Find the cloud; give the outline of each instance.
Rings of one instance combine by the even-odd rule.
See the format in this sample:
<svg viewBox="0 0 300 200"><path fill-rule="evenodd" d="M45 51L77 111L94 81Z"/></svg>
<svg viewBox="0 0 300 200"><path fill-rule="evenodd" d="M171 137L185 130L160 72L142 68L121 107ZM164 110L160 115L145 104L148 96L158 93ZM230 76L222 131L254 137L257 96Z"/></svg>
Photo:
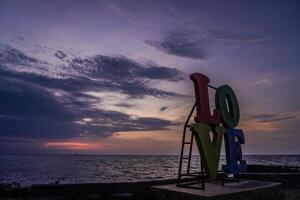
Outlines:
<svg viewBox="0 0 300 200"><path fill-rule="evenodd" d="M180 96L180 94L165 91L147 86L149 80L164 80L174 82L184 80L182 72L174 68L171 68L158 65L154 63L143 65L123 56L116 56L114 57L98 55L89 57L78 57L67 61L63 66L50 64L28 56L16 49L6 45L2 45L0 49L0 63L4 73L10 76L14 76L17 78L36 83L45 87L60 89L70 91L75 91L80 92L84 90L95 91L99 90L104 91L120 91L132 97L143 97L144 95L148 95L160 97L167 96Z"/></svg>
<svg viewBox="0 0 300 200"><path fill-rule="evenodd" d="M147 80L166 80L176 82L182 80L182 75L179 70L152 64L148 66L143 65L122 56L114 57L103 56L99 55L86 58L79 58L71 61L68 66L55 66L63 68L58 71L48 70L47 72L46 66L51 69L52 65L27 56L19 50L10 47L2 49L0 53L1 62L0 67L0 137L5 138L9 137L18 138L47 139L57 140L58 139L69 139L79 137L103 137L108 136L115 132L124 131L136 131L167 130L169 126L173 126L173 122L166 120L157 118L132 116L121 112L100 109L95 107L95 104L101 102L101 98L94 97L86 93L88 91L111 91L125 93L131 98L141 98L146 95L158 97L169 97L180 95L175 93L163 91L159 89L151 88L147 85ZM129 104L124 103L118 106L129 107ZM45 65L38 65L43 62ZM55 76L51 73L53 73L59 76ZM25 71L21 69L29 69Z"/></svg>
<svg viewBox="0 0 300 200"><path fill-rule="evenodd" d="M82 59L76 59L72 60L71 65L75 70L80 70L80 73L84 75L90 79L86 81L89 81L92 79L98 79L95 86L93 86L94 90L97 90L97 88L101 88L102 92L105 87L107 91L115 90L116 91L121 91L126 94L132 97L141 97L145 95L158 96L181 96L174 93L161 90L153 88L147 86L147 80L163 80L175 82L179 81L184 80L182 72L174 68L170 68L153 64L145 66L127 58L123 56L112 57L99 55L97 55L90 58Z"/></svg>
<svg viewBox="0 0 300 200"><path fill-rule="evenodd" d="M168 54L183 57L195 59L205 59L208 57L207 50L210 46L214 44L218 44L222 46L240 45L253 44L258 44L263 42L268 39L264 37L260 37L253 35L249 34L237 33L230 31L215 29L210 29L201 32L199 31L171 31L164 33L162 40L146 40L145 43L155 48Z"/></svg>
<svg viewBox="0 0 300 200"><path fill-rule="evenodd" d="M24 53L19 50L16 49L10 46L6 45L0 44L0 63L3 64L8 64L12 63L24 65L29 63L33 63L37 62L37 60L24 54Z"/></svg>
<svg viewBox="0 0 300 200"><path fill-rule="evenodd" d="M155 41L147 40L144 42L162 51L171 55L196 59L205 59L206 55L202 47L202 42L204 41L199 40L194 33L188 32L182 32L173 31L166 33L161 41Z"/></svg>
<svg viewBox="0 0 300 200"><path fill-rule="evenodd" d="M108 56L96 55L91 58L87 59L78 59L72 61L72 66L79 67L83 67L86 71L84 72L92 77L99 78L99 77L113 80L117 79L121 79L130 81L135 80L139 78L144 78L158 80L178 81L183 79L182 75L180 71L174 68L170 68L153 64L145 66L127 58L123 56L110 57Z"/></svg>
<svg viewBox="0 0 300 200"><path fill-rule="evenodd" d="M223 44L228 45L239 45L252 44L256 44L264 42L269 38L263 37L262 37L250 34L239 33L235 33L235 32L217 29L209 29L208 31L210 36L212 37L215 42L219 41Z"/></svg>
<svg viewBox="0 0 300 200"><path fill-rule="evenodd" d="M20 36L14 36L10 38L9 41L12 42L25 42L25 41L24 37Z"/></svg>
<svg viewBox="0 0 300 200"><path fill-rule="evenodd" d="M164 106L160 108L160 112L161 110L162 112L168 109L168 107L166 106Z"/></svg>
<svg viewBox="0 0 300 200"><path fill-rule="evenodd" d="M295 115L278 114L277 114L260 114L252 116L252 119L256 119L257 121L261 123L272 122L284 121L287 120L297 118L297 116Z"/></svg>
<svg viewBox="0 0 300 200"><path fill-rule="evenodd" d="M64 51L59 50L55 52L54 55L56 57L61 60L65 60L63 59L67 57L67 56L68 55L63 52Z"/></svg>
<svg viewBox="0 0 300 200"><path fill-rule="evenodd" d="M129 108L133 107L133 105L126 103L117 103L119 104L115 104L115 106L127 108Z"/></svg>
<svg viewBox="0 0 300 200"><path fill-rule="evenodd" d="M45 88L27 82L5 77L1 75L0 85L6 85L6 87L1 87L0 92L1 96L0 103L1 107L0 134L1 137L24 137L40 139L67 139L81 136L86 137L98 137L107 136L118 131L149 130L165 130L174 123L169 121L156 118L133 118L129 115L120 112L103 110L93 107L93 103L96 99L87 95L82 97L71 93L66 93L60 96L55 95Z"/></svg>
<svg viewBox="0 0 300 200"><path fill-rule="evenodd" d="M270 132L274 133L283 132L287 132L287 131L294 122L293 121L298 121L296 120L291 120L298 118L298 114L296 113L292 114L280 113L272 113L270 114L259 114L251 115L244 120L240 123L241 128L247 132L253 132L251 133L257 132L261 132L265 133ZM277 123L277 122L281 122L282 123Z"/></svg>

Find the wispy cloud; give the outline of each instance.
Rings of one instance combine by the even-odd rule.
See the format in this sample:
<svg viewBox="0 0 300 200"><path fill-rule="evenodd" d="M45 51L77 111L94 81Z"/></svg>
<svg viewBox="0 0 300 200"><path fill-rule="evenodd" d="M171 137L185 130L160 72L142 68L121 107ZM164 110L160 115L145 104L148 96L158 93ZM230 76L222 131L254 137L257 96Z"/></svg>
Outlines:
<svg viewBox="0 0 300 200"><path fill-rule="evenodd" d="M134 105L127 103L119 103L115 104L115 106L120 107L129 108L134 107Z"/></svg>
<svg viewBox="0 0 300 200"><path fill-rule="evenodd" d="M296 115L284 114L260 114L252 116L252 119L256 119L257 121L261 123L272 122L283 121L296 118L298 117Z"/></svg>
<svg viewBox="0 0 300 200"><path fill-rule="evenodd" d="M172 31L166 33L161 41L156 41L146 40L145 42L150 45L162 51L171 55L196 59L205 59L206 55L202 47L202 41L199 40L194 33L188 32L182 32Z"/></svg>
<svg viewBox="0 0 300 200"><path fill-rule="evenodd" d="M222 30L218 29L209 29L208 31L209 35L215 43L216 42L221 42L221 44L228 45L238 45L257 44L262 43L268 40L268 38L266 37L258 36L251 34L247 33L238 33L231 31Z"/></svg>
<svg viewBox="0 0 300 200"><path fill-rule="evenodd" d="M94 90L121 91L133 97L142 97L143 95L164 96L173 96L180 95L170 92L168 92L147 86L147 80L163 80L175 82L183 80L183 73L177 69L158 65L153 62L150 64L141 64L123 56L118 56L114 57L98 55L89 57L79 57L69 60L63 65L53 65L25 55L21 51L6 45L2 45L0 51L1 56L0 61L1 67L7 75L14 76L47 87L60 89L70 91ZM61 56L64 51L60 51Z"/></svg>
<svg viewBox="0 0 300 200"><path fill-rule="evenodd" d="M241 45L258 44L266 41L268 39L265 37L261 37L249 34L237 33L230 31L221 30L217 29L209 29L205 31L169 31L164 33L162 40L147 40L144 42L148 44L159 50L171 55L195 59L205 59L208 57L207 52L208 49L211 45L216 44L229 46L234 45Z"/></svg>
<svg viewBox="0 0 300 200"><path fill-rule="evenodd" d="M281 130L285 130L285 132L291 123L289 120L297 119L298 118L298 114L293 114L279 113L263 114L265 113L261 114L251 115L241 122L240 125L246 132L270 132L277 133Z"/></svg>

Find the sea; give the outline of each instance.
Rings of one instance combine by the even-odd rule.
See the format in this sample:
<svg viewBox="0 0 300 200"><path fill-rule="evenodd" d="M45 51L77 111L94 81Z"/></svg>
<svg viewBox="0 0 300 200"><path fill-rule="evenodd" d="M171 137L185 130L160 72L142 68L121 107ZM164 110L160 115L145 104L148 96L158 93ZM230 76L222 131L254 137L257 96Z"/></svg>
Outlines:
<svg viewBox="0 0 300 200"><path fill-rule="evenodd" d="M35 184L50 184L55 182L59 184L70 183L100 183L123 182L130 182L156 180L161 180L165 179L176 178L178 172L179 156L128 155L69 155L32 155L2 154L0 157L0 183L18 183L25 187ZM275 165L286 166L300 166L300 155L245 155L244 159L249 164ZM200 166L200 160L199 156L192 156L192 171L198 171ZM225 164L225 156L221 156L220 165ZM183 169L187 166L184 162Z"/></svg>

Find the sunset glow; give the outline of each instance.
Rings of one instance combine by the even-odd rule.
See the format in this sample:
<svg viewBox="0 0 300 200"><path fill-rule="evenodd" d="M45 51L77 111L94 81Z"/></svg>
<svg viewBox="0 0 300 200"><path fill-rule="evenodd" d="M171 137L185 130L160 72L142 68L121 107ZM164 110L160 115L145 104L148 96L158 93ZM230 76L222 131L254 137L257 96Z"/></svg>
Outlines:
<svg viewBox="0 0 300 200"><path fill-rule="evenodd" d="M89 143L75 142L47 142L46 144L45 142L45 147L50 148L66 149L71 150L88 150L97 149L101 149L101 146L96 144Z"/></svg>

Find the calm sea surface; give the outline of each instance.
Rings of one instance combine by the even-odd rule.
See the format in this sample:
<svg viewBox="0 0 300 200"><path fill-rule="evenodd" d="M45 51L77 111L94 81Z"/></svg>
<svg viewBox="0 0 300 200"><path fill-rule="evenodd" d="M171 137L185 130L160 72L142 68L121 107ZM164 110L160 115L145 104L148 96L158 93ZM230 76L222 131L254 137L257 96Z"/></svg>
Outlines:
<svg viewBox="0 0 300 200"><path fill-rule="evenodd" d="M149 180L155 180L171 178L176 178L178 167L179 156L125 156L91 155L0 155L0 183L10 183L16 181L20 183L24 186L41 183L53 183L58 180L61 183L85 183L108 182L127 182ZM300 155L246 155L244 158L248 164L280 165L293 166L300 166ZM199 157L193 156L192 169L197 170L199 166ZM220 163L224 163L226 157L222 156Z"/></svg>

